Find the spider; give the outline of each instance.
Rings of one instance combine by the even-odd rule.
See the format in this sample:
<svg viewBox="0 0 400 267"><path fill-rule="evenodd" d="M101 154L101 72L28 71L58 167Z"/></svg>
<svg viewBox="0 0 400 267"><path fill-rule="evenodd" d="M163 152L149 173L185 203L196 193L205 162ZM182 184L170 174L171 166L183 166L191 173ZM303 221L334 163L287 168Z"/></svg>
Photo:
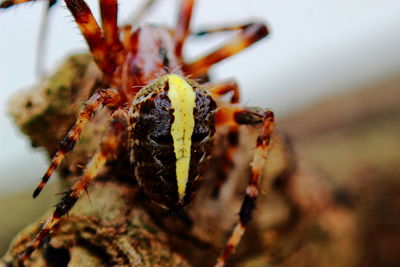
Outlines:
<svg viewBox="0 0 400 267"><path fill-rule="evenodd" d="M268 29L264 24L256 22L237 26L216 28L197 33L202 35L222 31L234 31L238 32L228 42L207 55L189 63L183 59L183 47L187 38L191 34L189 25L195 0L181 0L176 29L171 30L161 26L117 27L117 0L100 0L102 28L98 24L84 0L64 0L74 18L89 47L90 51L108 86L97 91L84 103L74 124L60 145L41 181L33 193L33 198L37 197L67 153L72 150L79 137L82 130L101 106L105 106L112 110L107 131L94 155L89 161L83 174L70 188L58 203L51 217L46 221L21 257L22 262L27 259L59 222L60 218L68 213L92 180L96 178L110 157L116 153L124 133L128 133L130 160L139 186L153 203L167 211L181 211L193 198L202 180L202 172L207 166L213 144L213 137L217 127L228 127L228 144L225 163L221 168L214 192L215 197L225 181L235 149L238 144L238 125L261 126L253 156L248 183L239 213L239 220L216 262L216 266L223 266L240 241L251 218L259 191L262 169L266 162L274 125L274 116L272 111L259 108L248 108L239 106L239 90L236 82L232 80L221 82L205 82L208 70L215 64L235 54L268 35ZM229 93L233 94L230 101L225 101L223 97ZM7 7L24 1L7 1ZM49 7L55 2L51 0Z"/></svg>

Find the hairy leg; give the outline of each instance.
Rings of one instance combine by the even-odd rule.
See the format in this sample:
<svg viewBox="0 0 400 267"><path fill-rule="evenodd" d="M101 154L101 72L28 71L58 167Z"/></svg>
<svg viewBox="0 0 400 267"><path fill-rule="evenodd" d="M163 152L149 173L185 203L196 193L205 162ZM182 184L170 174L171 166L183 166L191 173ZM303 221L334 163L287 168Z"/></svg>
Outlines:
<svg viewBox="0 0 400 267"><path fill-rule="evenodd" d="M0 4L0 8L6 8L19 4L27 2L36 2L36 0L2 0ZM49 2L49 6L50 6L54 5L57 1L58 0L46 0Z"/></svg>
<svg viewBox="0 0 400 267"><path fill-rule="evenodd" d="M227 58L239 52L263 38L268 35L268 29L264 24L260 23L252 23L244 25L240 31L230 40L224 45L223 45L207 55L191 63L184 64L183 68L186 73L191 74L195 78L204 75L208 71L210 67L226 58Z"/></svg>
<svg viewBox="0 0 400 267"><path fill-rule="evenodd" d="M81 32L85 39L88 44L89 48L94 60L106 77L111 86L113 85L112 78L116 67L115 62L109 60L107 44L103 37L102 33L99 26L96 21L90 9L87 5L84 0L65 0L66 5L72 14Z"/></svg>
<svg viewBox="0 0 400 267"><path fill-rule="evenodd" d="M99 107L101 105L113 105L119 102L120 99L118 91L111 89L106 89L104 90L100 90L91 96L88 101L86 101L81 110L75 123L66 136L60 143L60 147L54 156L52 160L48 169L44 175L41 181L33 193L33 198L37 197L48 181L52 174L62 161L67 153L72 150L86 124L93 116L95 112Z"/></svg>
<svg viewBox="0 0 400 267"><path fill-rule="evenodd" d="M214 98L218 99L222 97L228 93L232 92L232 97L231 95L230 103L233 104L239 103L240 99L240 95L239 88L236 81L232 79L233 80L229 80L222 82L205 84L205 86L212 94Z"/></svg>
<svg viewBox="0 0 400 267"><path fill-rule="evenodd" d="M250 179L246 188L245 195L242 205L239 212L239 221L233 231L223 251L218 258L216 266L220 267L224 265L226 261L239 243L252 216L252 212L254 211L257 197L259 192L259 188L261 180L262 170L265 165L270 147L270 143L274 125L274 116L272 112L259 109L245 108L226 108L226 109L219 119L225 118L225 121L229 123L235 123L243 125L261 125L261 130L256 142L256 147L253 156L251 167Z"/></svg>
<svg viewBox="0 0 400 267"><path fill-rule="evenodd" d="M108 57L112 58L112 60L115 60L116 64L122 66L124 57L123 52L123 46L119 38L119 30L117 22L118 13L117 0L100 0L100 5L101 15L103 34L108 50L107 48Z"/></svg>
<svg viewBox="0 0 400 267"><path fill-rule="evenodd" d="M215 33L227 32L234 31L243 30L251 26L254 23L247 23L249 24L235 25L227 26L208 28L210 29L204 29L193 32L191 32L191 35L199 37Z"/></svg>
<svg viewBox="0 0 400 267"><path fill-rule="evenodd" d="M237 124L232 124L228 126L227 141L227 148L222 157L222 162L218 166L217 175L214 187L211 196L214 198L218 198L221 189L225 183L227 179L228 174L234 166L234 156L238 145L239 139L239 130ZM227 94L232 92L230 103L235 104L239 102L240 98L240 94L238 86L235 80L229 80L217 84L205 85L210 87L210 91L215 99L219 99ZM222 125L224 124L224 121L218 121L217 119L217 124Z"/></svg>
<svg viewBox="0 0 400 267"><path fill-rule="evenodd" d="M178 58L182 58L182 53L184 42L189 34L190 28L190 23L194 4L194 0L181 0L181 4L179 13L178 17L178 21L175 34L175 52Z"/></svg>
<svg viewBox="0 0 400 267"><path fill-rule="evenodd" d="M94 155L87 165L82 177L75 182L58 203L55 210L52 215L42 226L39 232L21 256L22 261L28 259L34 250L39 247L43 240L52 230L60 220L62 216L66 215L72 208L88 185L102 170L107 161L108 158L116 152L121 137L127 126L127 111L120 109L113 113L111 118L109 130L101 143L98 151Z"/></svg>

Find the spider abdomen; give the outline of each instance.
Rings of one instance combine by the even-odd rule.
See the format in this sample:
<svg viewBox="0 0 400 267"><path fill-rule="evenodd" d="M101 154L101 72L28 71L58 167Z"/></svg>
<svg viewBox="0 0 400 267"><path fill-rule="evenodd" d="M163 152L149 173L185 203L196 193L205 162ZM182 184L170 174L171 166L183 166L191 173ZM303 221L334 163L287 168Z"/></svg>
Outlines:
<svg viewBox="0 0 400 267"><path fill-rule="evenodd" d="M131 156L135 169L135 175L140 186L153 202L167 209L176 210L190 202L199 184L202 170L205 166L211 150L213 136L215 132L214 118L216 104L209 94L195 83L177 75L166 75L140 91L133 101L130 114L131 148Z"/></svg>

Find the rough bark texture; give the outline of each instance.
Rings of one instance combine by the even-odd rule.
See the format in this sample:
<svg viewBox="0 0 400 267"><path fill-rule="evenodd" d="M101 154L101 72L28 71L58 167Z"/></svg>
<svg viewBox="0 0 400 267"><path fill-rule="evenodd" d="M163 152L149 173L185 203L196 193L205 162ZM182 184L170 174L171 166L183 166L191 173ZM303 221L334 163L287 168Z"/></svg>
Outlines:
<svg viewBox="0 0 400 267"><path fill-rule="evenodd" d="M249 164L258 129L242 127L240 131L240 144L234 167L225 186L217 200L210 197L219 157L226 146L223 128L217 134L214 157L205 175L204 184L193 203L186 210L184 214L166 215L152 207L137 187L127 156L126 143L122 143L120 151L108 165L103 174L89 186L88 196L82 196L68 216L64 218L40 250L36 251L25 265L32 266L194 266L211 266L222 248L236 221L248 176ZM356 266L364 263L361 243L362 237L359 225L363 215L353 202L352 188L341 186L320 171L316 171L302 159L306 157L302 151L297 159L284 135L276 134L273 141L273 149L266 167L262 187L263 194L259 198L253 220L235 255L230 261L230 265L251 266ZM23 132L29 136L34 146L44 147L50 155L56 151L58 142L72 124L82 102L96 89L101 88L102 84L96 69L87 55L74 55L57 72L40 86L26 93L17 95L12 102L10 110L17 124ZM109 111L103 108L84 131L78 144L59 169L63 187L67 186L82 173L82 168L98 146L108 118ZM17 266L17 256L37 231L41 223L34 222L16 236L3 260ZM285 124L295 126L294 119ZM40 221L47 219L51 209Z"/></svg>

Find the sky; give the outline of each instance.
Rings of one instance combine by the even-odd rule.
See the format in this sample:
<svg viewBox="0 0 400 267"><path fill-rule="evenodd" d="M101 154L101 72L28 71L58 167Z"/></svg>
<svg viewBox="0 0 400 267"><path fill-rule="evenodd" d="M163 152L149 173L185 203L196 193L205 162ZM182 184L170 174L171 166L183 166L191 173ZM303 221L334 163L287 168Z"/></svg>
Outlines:
<svg viewBox="0 0 400 267"><path fill-rule="evenodd" d="M213 77L217 80L235 77L241 88L243 103L247 105L256 105L272 108L278 117L300 108L311 102L328 95L338 94L392 77L400 73L400 0L340 0L332 1L310 0L219 0L203 0L196 2L192 24L192 29L218 25L229 25L254 21L261 21L267 23L271 33L269 37L237 55L224 61L212 70ZM6 102L10 95L37 83L39 79L35 74L35 58L39 25L45 5L43 0L0 12L0 194L34 186L45 170L47 163L43 150L30 148L29 141L15 128L6 112ZM86 45L63 2L51 14L51 24L44 63L46 72L51 74L68 54L86 50ZM176 17L177 2L172 0L159 0L144 21L173 27ZM230 35L216 35L191 41L185 49L188 58L195 58L213 46L227 39ZM141 1L120 1L120 24L125 21ZM98 12L97 1L87 1L97 17ZM30 166L25 169L18 166Z"/></svg>

